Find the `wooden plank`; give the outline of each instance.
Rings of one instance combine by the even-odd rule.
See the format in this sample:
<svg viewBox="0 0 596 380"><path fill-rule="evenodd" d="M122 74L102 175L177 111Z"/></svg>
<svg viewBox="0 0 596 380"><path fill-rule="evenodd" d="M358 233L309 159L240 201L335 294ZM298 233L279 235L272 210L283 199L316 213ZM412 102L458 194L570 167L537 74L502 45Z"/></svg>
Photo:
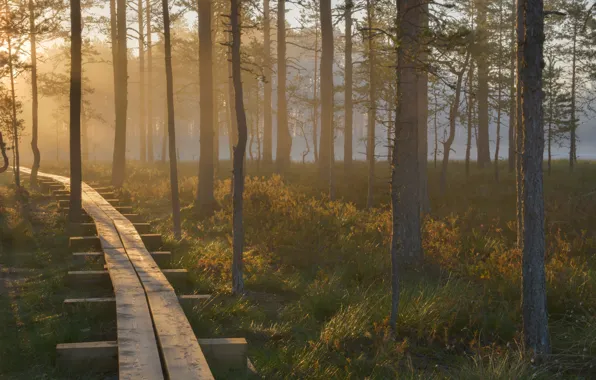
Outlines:
<svg viewBox="0 0 596 380"><path fill-rule="evenodd" d="M119 358L119 379L164 379L154 333L152 320L150 315L146 296L132 265L128 259L125 250L121 249L104 249L106 262L108 266L109 274L113 284L116 301L116 310Z"/></svg>
<svg viewBox="0 0 596 380"><path fill-rule="evenodd" d="M137 269L137 273L147 292L148 291L169 291L174 292L172 285L183 286L187 284L188 278L188 271L185 269L161 269L156 266L154 267L149 267Z"/></svg>
<svg viewBox="0 0 596 380"><path fill-rule="evenodd" d="M92 308L96 307L107 308L115 308L116 297L92 297L90 298L71 298L63 300L63 308L70 312L82 307L83 308ZM193 294L191 295L179 295L178 299L181 305L191 307L197 305L210 299L212 295L206 294Z"/></svg>
<svg viewBox="0 0 596 380"><path fill-rule="evenodd" d="M198 339L201 348L209 361L218 366L231 370L247 370L247 341L243 338L217 338L215 339Z"/></svg>
<svg viewBox="0 0 596 380"><path fill-rule="evenodd" d="M162 353L164 368L170 379L213 379L213 376L198 342L177 298L174 292L149 292L147 296L155 325L157 336Z"/></svg>
<svg viewBox="0 0 596 380"><path fill-rule="evenodd" d="M148 223L133 223L133 225L139 234L150 234L151 232L151 225Z"/></svg>
<svg viewBox="0 0 596 380"><path fill-rule="evenodd" d="M76 252L72 254L73 256L73 262L78 265L82 265L86 262L90 262L95 263L102 265L105 263L104 256L104 252ZM155 251L149 253L155 261L159 267L164 267L168 264L171 259L171 252L167 251Z"/></svg>
<svg viewBox="0 0 596 380"><path fill-rule="evenodd" d="M109 284L109 276L107 271L103 270L85 270L83 271L67 271L67 277L68 283L73 286L96 285L104 285Z"/></svg>
<svg viewBox="0 0 596 380"><path fill-rule="evenodd" d="M116 206L118 207L113 207L120 213L132 213L133 209L132 206Z"/></svg>
<svg viewBox="0 0 596 380"><path fill-rule="evenodd" d="M134 223L140 223L144 221L143 217L139 214L126 213L122 213L121 215L130 221Z"/></svg>
<svg viewBox="0 0 596 380"><path fill-rule="evenodd" d="M65 343L56 345L56 361L58 366L68 371L80 372L83 371L87 372L112 373L117 371L118 367L118 346L116 341L105 341L101 342Z"/></svg>
<svg viewBox="0 0 596 380"><path fill-rule="evenodd" d="M69 247L72 253L73 252L97 251L102 248L100 238L96 236L79 236L75 237L69 237Z"/></svg>

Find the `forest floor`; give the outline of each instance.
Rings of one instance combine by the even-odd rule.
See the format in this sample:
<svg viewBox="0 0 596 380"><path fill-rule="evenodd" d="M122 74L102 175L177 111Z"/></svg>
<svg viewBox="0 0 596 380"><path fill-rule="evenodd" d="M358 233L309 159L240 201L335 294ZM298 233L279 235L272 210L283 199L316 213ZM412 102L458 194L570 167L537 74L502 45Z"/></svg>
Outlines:
<svg viewBox="0 0 596 380"><path fill-rule="evenodd" d="M128 180L121 194L165 239L174 256L174 266L188 268L196 291L215 295L209 303L193 309L189 317L198 337L247 337L250 358L261 375L268 379L358 379L431 378L481 379L596 378L596 210L596 162L580 162L570 175L564 162L555 162L552 176L545 175L548 301L553 355L544 363L530 363L521 354L520 270L521 254L515 247L515 179L503 164L500 183L495 183L493 168L481 172L475 168L466 180L463 163L450 163L449 190L444 197L439 192L439 170L429 166L429 186L432 209L423 226L424 264L402 267L400 309L397 339L392 339L387 326L390 298L389 243L390 239L389 168L385 162L377 165L375 208L366 210L367 165L358 162L348 177L337 165L337 201L330 202L325 194L327 185L319 181L314 164L294 164L282 179L267 169L249 162L245 199L245 279L248 292L242 299L231 296L231 207L229 162L220 163L215 195L220 207L213 217L199 218L192 207L197 185L197 163L180 163L180 191L183 208L183 240L175 241L172 236L167 164L149 165L129 163ZM114 327L97 315L70 316L67 324L61 314L61 304L65 296L73 297L62 282L69 263L63 217L55 204L32 190L24 200L17 202L13 188L7 185L11 175L3 175L0 184L0 263L3 267L35 269L12 278L9 287L0 296L0 378L61 378L52 365L55 343L114 338ZM108 183L110 168L106 163L86 166L84 180ZM66 165L44 164L43 171L68 175Z"/></svg>

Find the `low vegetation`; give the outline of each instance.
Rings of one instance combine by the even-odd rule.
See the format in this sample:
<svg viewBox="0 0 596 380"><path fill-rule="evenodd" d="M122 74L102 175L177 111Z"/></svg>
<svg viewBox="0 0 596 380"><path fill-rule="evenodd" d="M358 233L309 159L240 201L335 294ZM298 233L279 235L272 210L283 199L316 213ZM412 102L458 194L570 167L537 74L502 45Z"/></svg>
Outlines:
<svg viewBox="0 0 596 380"><path fill-rule="evenodd" d="M552 360L539 364L523 359L521 343L521 253L515 247L515 189L513 175L503 176L501 184L493 183L489 173L476 172L466 181L462 165L454 164L450 190L445 198L439 195L439 172L430 169L432 212L424 221L424 264L403 266L397 340L391 338L388 327L390 297L389 270L390 211L387 206L388 194L379 197L375 209L365 210L366 192L358 188L363 181L338 180L338 201L330 202L324 193L325 184L317 184L315 167L296 165L284 179L249 164L245 196L246 239L245 260L246 297L238 298L231 295L231 202L229 168L222 162L215 193L220 209L210 218L197 217L193 205L196 186L195 164L182 164L180 181L184 237L178 242L172 238L166 165L160 168L132 165L122 195L164 235L175 257L174 265L190 269L196 292L215 294L211 302L193 310L190 318L198 337L245 336L249 342L249 356L264 378L453 378L464 379L589 378L596 373L596 272L594 225L596 216L585 211L596 208L596 165L583 161L573 175L568 174L564 165L555 164L552 176L546 178L548 303L553 351ZM58 307L64 295L60 271L66 271L65 238L55 238L46 230L53 240L51 251L39 242L45 236L24 237L30 244L44 247L29 266L46 268L31 290L23 290L25 299L31 298L32 315L25 327L52 331L35 338L43 341L22 352L11 350L15 358L5 370L17 370L26 355L43 358L40 365L49 365L55 343L74 338L72 326L58 316ZM20 222L8 220L17 213L3 207L2 229L31 228L16 225L34 221L58 230L64 221L52 206L32 192L27 203L34 210ZM109 166L93 165L84 169L88 183L102 183L109 178ZM15 322L10 300L3 295L3 326ZM87 338L107 329L98 321L85 321L91 330L76 339ZM21 249L4 250L0 258L4 264ZM365 177L365 166L354 168L360 177ZM53 172L66 172L64 167L43 168ZM385 187L387 178L378 178L379 190ZM2 358L11 349L2 347Z"/></svg>

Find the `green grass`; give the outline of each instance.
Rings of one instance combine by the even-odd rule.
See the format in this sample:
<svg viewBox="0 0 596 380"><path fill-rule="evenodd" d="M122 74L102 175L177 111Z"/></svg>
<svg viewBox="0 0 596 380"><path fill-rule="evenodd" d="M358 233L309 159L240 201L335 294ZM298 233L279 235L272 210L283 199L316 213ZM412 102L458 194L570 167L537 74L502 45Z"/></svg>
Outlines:
<svg viewBox="0 0 596 380"><path fill-rule="evenodd" d="M13 379L80 379L82 375L86 379L97 378L89 374L75 375L55 368L55 346L59 343L115 339L115 324L107 321L105 316L83 313L68 317L62 313L62 301L73 294L64 284L64 278L71 262L68 246L68 239L64 233L65 224L54 203L35 191L17 196L13 187L7 184L10 176L3 176L0 183L0 264L5 270L0 281L9 287L0 286L0 378ZM6 274L6 268L31 269L21 274Z"/></svg>
<svg viewBox="0 0 596 380"><path fill-rule="evenodd" d="M432 210L424 225L425 263L402 268L400 310L397 339L392 338L387 325L390 298L388 245L391 238L387 163L378 163L375 208L366 211L366 166L359 162L349 177L337 166L338 201L330 202L326 195L326 184L319 181L315 166L294 164L282 178L249 163L245 199L245 276L248 293L244 298L231 297L231 229L230 168L226 161L219 166L216 197L221 209L211 218L198 218L192 207L196 189L197 163L180 164L180 190L183 209L183 240L172 240L167 165L145 166L130 162L127 182L119 197L130 201L165 238L175 257L175 266L189 268L196 292L209 292L216 297L204 305L195 307L189 316L198 337L247 337L250 357L264 378L442 379L447 378L469 379L592 378L596 373L596 300L593 296L596 284L595 231L590 227L596 224L596 163L582 161L571 175L563 162L555 162L553 174L545 177L548 295L553 356L540 366L528 361L521 355L520 253L515 247L515 178L502 166L500 184L495 184L492 170L478 171L475 167L467 180L461 163L453 163L449 169L449 190L444 197L438 192L439 171L429 167L429 185ZM85 180L91 183L108 183L110 165L98 164L85 167ZM67 174L65 166L45 164L42 171Z"/></svg>

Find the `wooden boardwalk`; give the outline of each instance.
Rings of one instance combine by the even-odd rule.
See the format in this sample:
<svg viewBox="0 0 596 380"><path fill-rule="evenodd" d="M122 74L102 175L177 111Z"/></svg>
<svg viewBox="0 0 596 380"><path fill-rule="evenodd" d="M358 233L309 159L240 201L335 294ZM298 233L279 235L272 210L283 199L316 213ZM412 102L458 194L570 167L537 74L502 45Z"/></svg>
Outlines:
<svg viewBox="0 0 596 380"><path fill-rule="evenodd" d="M213 376L201 347L184 312L174 289L154 259L154 255L146 247L134 224L93 188L83 182L82 191L82 203L84 211L93 220L107 269L114 291L117 329L117 350L119 379L212 379ZM69 178L45 173L38 173L39 180L51 180L68 189L70 182ZM113 352L114 342L106 342L101 346L102 351L91 343L85 343L83 348L94 352ZM246 340L228 340L235 343L234 351L240 348L240 354L244 353L245 364ZM73 348L72 343L57 347L68 352ZM30 174L29 169L21 167L21 173ZM204 340L205 344L209 341L208 351L211 351L212 340ZM65 193L63 188L59 193L63 197ZM109 302L110 298L101 299Z"/></svg>

